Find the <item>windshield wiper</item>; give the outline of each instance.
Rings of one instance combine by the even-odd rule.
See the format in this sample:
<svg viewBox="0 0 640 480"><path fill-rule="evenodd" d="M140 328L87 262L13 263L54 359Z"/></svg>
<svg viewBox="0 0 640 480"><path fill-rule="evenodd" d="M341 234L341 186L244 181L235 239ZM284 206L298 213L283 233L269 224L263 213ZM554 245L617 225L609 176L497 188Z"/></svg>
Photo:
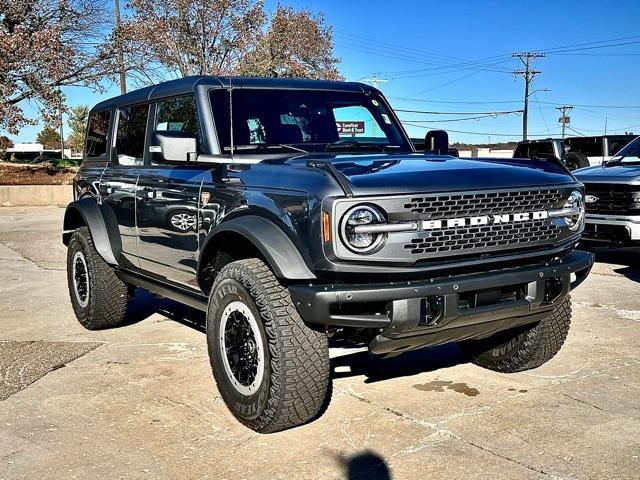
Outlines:
<svg viewBox="0 0 640 480"><path fill-rule="evenodd" d="M336 143L330 143L325 145L325 150L339 150L343 148L347 149L356 148L368 148L366 149L375 148L383 151L389 149L398 150L402 147L399 145L381 144L369 142L338 142Z"/></svg>
<svg viewBox="0 0 640 480"><path fill-rule="evenodd" d="M257 150L266 149L283 148L302 153L309 153L308 151L298 147L288 144L249 144L247 145L234 145L234 150ZM224 147L224 151L231 151L231 147Z"/></svg>
<svg viewBox="0 0 640 480"><path fill-rule="evenodd" d="M628 165L631 164L637 165L636 164L640 163L640 157L633 155L630 156L624 155L613 158L605 163L604 162L604 166L612 166L624 164ZM627 160L623 162L623 159L627 159ZM632 160L634 158L637 160Z"/></svg>

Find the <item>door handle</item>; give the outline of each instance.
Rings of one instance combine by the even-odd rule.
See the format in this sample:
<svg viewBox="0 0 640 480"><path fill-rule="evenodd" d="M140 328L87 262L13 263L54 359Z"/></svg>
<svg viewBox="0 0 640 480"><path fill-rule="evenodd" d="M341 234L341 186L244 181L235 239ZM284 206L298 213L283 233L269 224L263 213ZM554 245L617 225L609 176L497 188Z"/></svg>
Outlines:
<svg viewBox="0 0 640 480"><path fill-rule="evenodd" d="M147 198L152 199L156 197L156 191L154 188L150 187L145 187L141 190L144 192L144 196Z"/></svg>

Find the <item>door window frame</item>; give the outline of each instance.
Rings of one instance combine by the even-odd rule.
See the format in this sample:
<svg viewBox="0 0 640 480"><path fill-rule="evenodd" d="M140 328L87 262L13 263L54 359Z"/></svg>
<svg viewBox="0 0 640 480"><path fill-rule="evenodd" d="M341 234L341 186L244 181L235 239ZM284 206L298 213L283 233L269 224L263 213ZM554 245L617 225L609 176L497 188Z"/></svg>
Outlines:
<svg viewBox="0 0 640 480"><path fill-rule="evenodd" d="M155 117L155 107L153 102L146 101L130 104L123 104L113 109L112 118L113 126L111 130L111 147L109 152L110 162L113 166L122 169L138 168L138 169L148 165L149 159L149 154L148 150L150 142L150 135L149 131L151 119ZM147 105L147 115L144 138L143 155L142 162L138 164L128 165L119 164L118 155L116 147L121 110L132 107L142 106ZM152 112L153 111L154 117L152 117Z"/></svg>
<svg viewBox="0 0 640 480"><path fill-rule="evenodd" d="M178 160L173 161L165 160L160 162L152 163L149 148L152 144L152 137L155 130L155 126L158 103L165 102L181 98L193 97L197 124L198 129L196 135L196 158L202 154L203 136L202 118L198 106L198 99L194 92L175 95L170 95L153 99L150 103L149 115L147 125L145 156L144 166L155 168L185 166L193 166L203 162L196 161Z"/></svg>

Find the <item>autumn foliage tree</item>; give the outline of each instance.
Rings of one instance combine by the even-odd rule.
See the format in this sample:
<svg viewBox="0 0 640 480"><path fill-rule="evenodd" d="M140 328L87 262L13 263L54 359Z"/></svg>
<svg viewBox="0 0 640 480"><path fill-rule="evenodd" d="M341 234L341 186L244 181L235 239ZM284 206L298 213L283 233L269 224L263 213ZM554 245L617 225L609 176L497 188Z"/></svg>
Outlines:
<svg viewBox="0 0 640 480"><path fill-rule="evenodd" d="M245 57L239 67L241 73L250 75L280 77L302 77L318 79L342 79L337 69L337 59L333 54L333 40L332 29L324 25L324 19L322 14L316 14L306 9L297 11L292 8L278 5L271 19L268 29L259 35L255 47Z"/></svg>
<svg viewBox="0 0 640 480"><path fill-rule="evenodd" d="M134 61L139 67L139 78L155 79L158 75L174 77L205 74L224 75L289 76L315 78L340 78L337 69L338 60L333 54L333 41L331 28L325 26L323 17L308 11L278 6L269 20L261 0L130 0L128 6L131 14L123 23L119 34L126 51L146 58L148 62Z"/></svg>
<svg viewBox="0 0 640 480"><path fill-rule="evenodd" d="M23 125L36 124L40 120L55 127L58 123L60 111L64 106L64 93L61 88L71 86L83 86L100 91L104 79L114 75L112 29L107 19L111 18L102 0L0 0L0 127L15 135ZM26 101L37 107L40 119L27 118L22 107Z"/></svg>
<svg viewBox="0 0 640 480"><path fill-rule="evenodd" d="M45 149L60 149L61 147L60 136L57 130L49 126L45 126L37 135L37 142L42 144Z"/></svg>

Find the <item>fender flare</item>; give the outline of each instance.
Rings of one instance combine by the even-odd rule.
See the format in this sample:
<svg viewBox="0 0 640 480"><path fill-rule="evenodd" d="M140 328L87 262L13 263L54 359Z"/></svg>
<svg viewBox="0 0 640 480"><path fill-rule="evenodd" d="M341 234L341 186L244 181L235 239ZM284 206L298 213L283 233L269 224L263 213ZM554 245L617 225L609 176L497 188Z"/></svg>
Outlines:
<svg viewBox="0 0 640 480"><path fill-rule="evenodd" d="M72 231L82 226L78 222L78 215L82 218L82 222L89 230L95 247L100 256L110 265L115 266L119 266L113 246L119 247L119 235L110 235L105 222L100 208L95 199L91 198L85 198L80 200L72 202L66 207L63 224L63 243L67 246L70 239Z"/></svg>
<svg viewBox="0 0 640 480"><path fill-rule="evenodd" d="M223 222L210 231L202 247L200 255L201 259L208 246L221 234L225 232L231 232L239 234L248 239L258 249L274 272L277 277L292 280L312 280L317 278L309 269L301 254L292 241L283 230L270 220L256 215L243 215ZM198 269L202 268L200 260Z"/></svg>

